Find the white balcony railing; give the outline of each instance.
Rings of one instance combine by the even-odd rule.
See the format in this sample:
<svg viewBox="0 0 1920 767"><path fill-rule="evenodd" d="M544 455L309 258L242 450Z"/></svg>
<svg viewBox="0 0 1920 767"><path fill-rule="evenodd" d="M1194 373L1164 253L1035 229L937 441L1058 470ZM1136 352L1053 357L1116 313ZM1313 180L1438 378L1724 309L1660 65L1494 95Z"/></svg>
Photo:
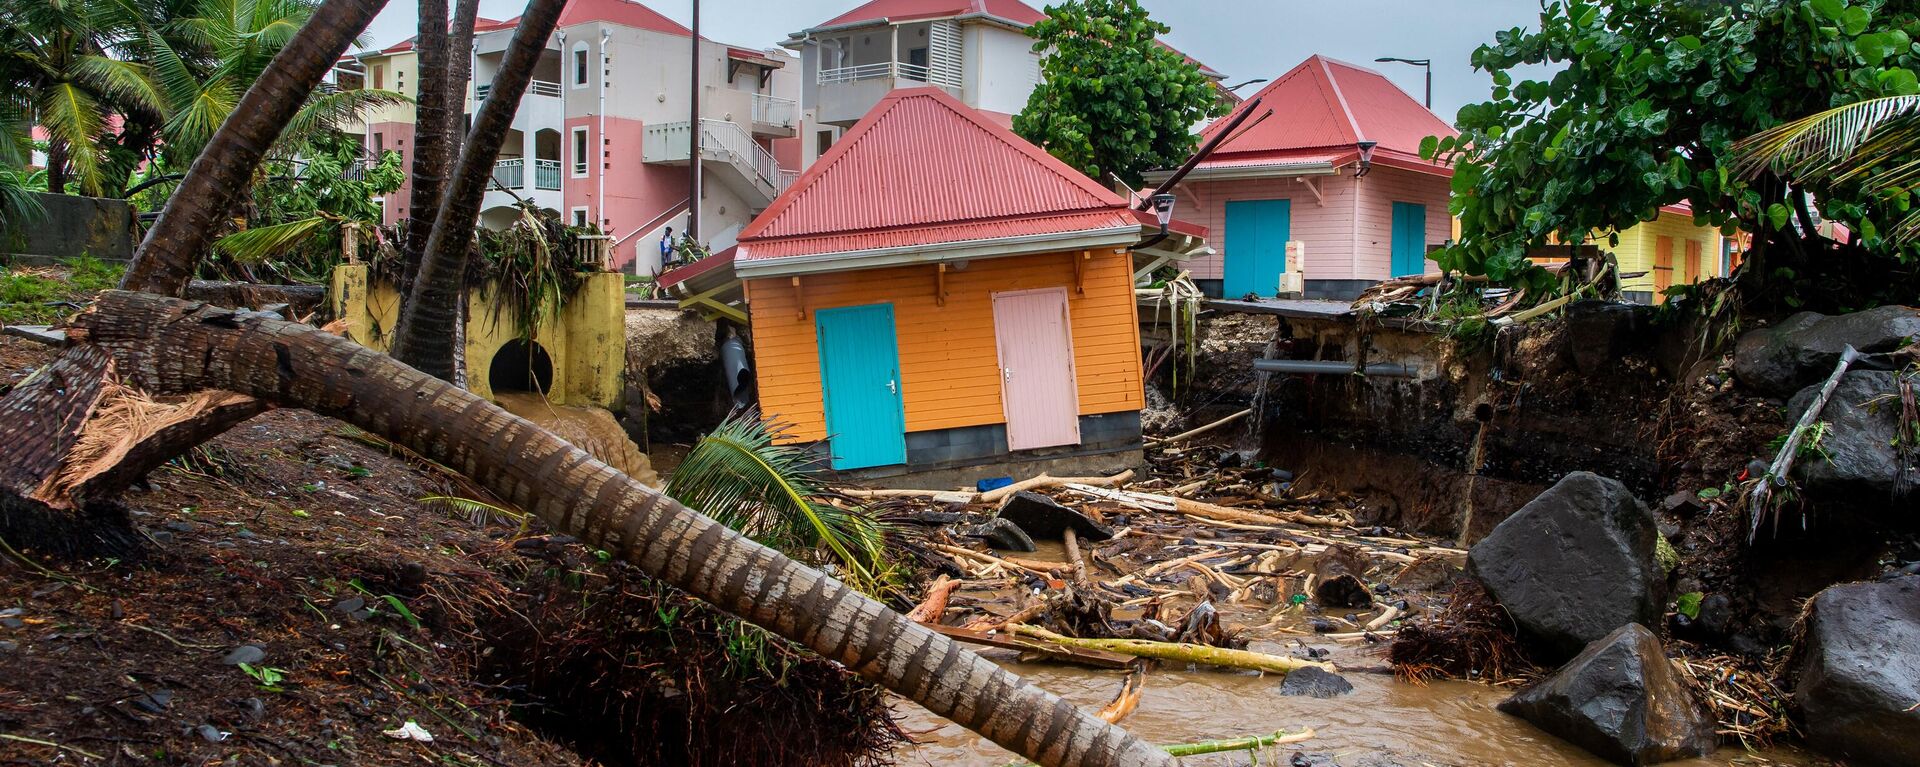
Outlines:
<svg viewBox="0 0 1920 767"><path fill-rule="evenodd" d="M561 189L561 164L560 160L535 159L534 163L535 171L535 186L536 190L556 191Z"/></svg>
<svg viewBox="0 0 1920 767"><path fill-rule="evenodd" d="M702 154L705 159L725 162L758 187L770 199L786 189L797 178L798 172L781 169L771 153L757 143L747 129L735 122L715 119L701 119ZM647 125L643 138L643 162L677 163L688 160L690 155L688 122L681 122Z"/></svg>
<svg viewBox="0 0 1920 767"><path fill-rule="evenodd" d="M519 158L497 160L493 173L494 180L502 187L514 190L524 189L525 177L524 159Z"/></svg>
<svg viewBox="0 0 1920 767"><path fill-rule="evenodd" d="M562 86L556 82L533 80L528 83L527 95L534 96L559 97L563 95ZM491 88L490 82L475 85L475 101L484 101L489 95Z"/></svg>
<svg viewBox="0 0 1920 767"><path fill-rule="evenodd" d="M794 100L760 94L752 94L752 119L754 123L790 127L794 125L798 109L798 105Z"/></svg>
<svg viewBox="0 0 1920 767"><path fill-rule="evenodd" d="M958 77L952 74L935 70L927 66L895 61L820 69L817 80L821 84L844 83L865 80L890 78L911 80L950 87L963 87Z"/></svg>

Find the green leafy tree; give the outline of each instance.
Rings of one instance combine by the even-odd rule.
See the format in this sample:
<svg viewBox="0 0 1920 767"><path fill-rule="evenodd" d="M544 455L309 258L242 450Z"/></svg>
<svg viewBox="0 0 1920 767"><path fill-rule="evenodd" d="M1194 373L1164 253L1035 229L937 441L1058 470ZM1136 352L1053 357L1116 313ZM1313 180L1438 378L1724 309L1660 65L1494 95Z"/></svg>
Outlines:
<svg viewBox="0 0 1920 767"><path fill-rule="evenodd" d="M399 153L388 151L372 161L362 161L357 137L331 132L308 139L309 151L299 159L269 163L266 179L255 186L249 228L225 236L214 242L217 252L244 264L265 266L284 280L305 283L324 283L340 258L343 227L353 224L368 232L380 223L382 211L374 199L397 191L406 175Z"/></svg>
<svg viewBox="0 0 1920 767"><path fill-rule="evenodd" d="M82 194L99 195L111 189L107 143L115 132L115 117L156 115L165 107L147 68L128 53L127 43L144 16L158 1L143 3L132 0L0 0L0 77L0 163L22 169L28 160L30 129L36 125L47 131L48 181L50 190L64 193L71 181Z"/></svg>
<svg viewBox="0 0 1920 767"><path fill-rule="evenodd" d="M1878 235L1885 215L1911 205L1906 193L1876 196L1851 183L1791 185L1792 178L1770 172L1743 178L1730 149L1740 137L1830 108L1873 97L1919 93L1914 42L1920 35L1911 4L1876 0L1739 0L1735 2L1623 1L1546 3L1537 29L1507 29L1473 54L1472 63L1493 76L1492 100L1463 107L1458 116L1459 137L1428 138L1422 154L1454 162L1452 212L1461 219L1461 241L1435 255L1442 267L1514 282L1541 276L1524 254L1561 233L1595 233L1601 240L1657 215L1660 206L1689 201L1698 223L1754 234L1748 275L1793 278L1767 265L1769 253L1821 268L1859 265L1872 255L1909 255ZM1842 247L1815 235L1809 190L1823 213L1866 235L1839 260L1821 257ZM1522 67L1555 69L1551 77L1523 78Z"/></svg>
<svg viewBox="0 0 1920 767"><path fill-rule="evenodd" d="M1042 56L1042 82L1034 89L1024 110L1013 119L1013 131L1095 179L1110 175L1130 185L1140 185L1143 171L1182 163L1197 146L1193 126L1205 118L1221 115L1228 109L1214 83L1195 64L1157 40L1171 28L1150 18L1136 0L1073 0L1047 8L1047 17L1027 29Z"/></svg>

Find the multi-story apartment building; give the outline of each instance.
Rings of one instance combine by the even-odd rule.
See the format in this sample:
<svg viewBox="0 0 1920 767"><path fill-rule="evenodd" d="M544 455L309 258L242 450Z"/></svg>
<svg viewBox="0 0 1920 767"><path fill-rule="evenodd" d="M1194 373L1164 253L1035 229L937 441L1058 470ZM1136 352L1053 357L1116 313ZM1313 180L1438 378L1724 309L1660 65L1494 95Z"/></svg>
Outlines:
<svg viewBox="0 0 1920 767"><path fill-rule="evenodd" d="M1012 115L1023 109L1032 90L1040 81L1040 58L1025 30L1045 15L1019 0L872 0L832 19L792 35L780 45L798 52L803 72L799 88L806 134L800 148L802 167L809 165L894 88L936 86L1003 125L1010 125ZM1217 82L1222 75L1200 64L1201 70Z"/></svg>
<svg viewBox="0 0 1920 767"><path fill-rule="evenodd" d="M642 4L628 0L573 0L566 8L523 97L495 165L496 188L486 193L481 216L483 225L502 228L517 217L517 200L529 200L580 224L595 223L615 239L614 261L624 269L647 275L659 267L658 242L667 226L684 233L689 206L691 31ZM736 233L791 182L800 164L797 59L778 49L765 51L700 40L702 190L698 239L715 250L730 246ZM466 108L470 116L483 103L519 19L477 22ZM391 89L412 97L417 93L417 60L411 40L358 56L366 87ZM410 157L414 128L414 107L402 104L367 115L364 128L369 151L394 150ZM407 188L384 200L388 223L409 216Z"/></svg>

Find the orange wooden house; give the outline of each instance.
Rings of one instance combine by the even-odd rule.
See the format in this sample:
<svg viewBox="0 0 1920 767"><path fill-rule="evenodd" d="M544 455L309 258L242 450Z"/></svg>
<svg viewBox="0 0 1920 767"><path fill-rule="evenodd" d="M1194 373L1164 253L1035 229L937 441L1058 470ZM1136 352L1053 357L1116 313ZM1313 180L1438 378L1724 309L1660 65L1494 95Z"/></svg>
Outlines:
<svg viewBox="0 0 1920 767"><path fill-rule="evenodd" d="M999 474L1042 460L1051 471L1106 468L1139 461L1143 383L1132 248L1161 233L1157 220L939 89L910 89L888 95L741 233L736 249L662 277L663 283L705 279L727 270L743 281L762 412L793 427L793 440L824 440L835 469L872 475L992 465ZM1176 249L1199 250L1205 231L1174 222Z"/></svg>

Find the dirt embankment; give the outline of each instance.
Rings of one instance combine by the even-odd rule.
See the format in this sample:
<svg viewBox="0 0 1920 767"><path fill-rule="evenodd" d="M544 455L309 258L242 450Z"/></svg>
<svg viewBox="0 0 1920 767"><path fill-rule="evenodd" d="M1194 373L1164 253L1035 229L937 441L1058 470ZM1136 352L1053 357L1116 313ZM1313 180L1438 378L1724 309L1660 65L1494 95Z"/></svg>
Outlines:
<svg viewBox="0 0 1920 767"><path fill-rule="evenodd" d="M300 411L277 411L255 419L159 472L123 499L151 544L141 560L54 561L37 556L28 541L12 541L34 564L0 553L0 734L0 765L107 764L573 765L578 764L845 764L878 752L895 738L878 690L578 545L522 528L464 482L397 454L335 422ZM9 375L36 350L1 339ZM416 741L409 720L434 739Z"/></svg>

